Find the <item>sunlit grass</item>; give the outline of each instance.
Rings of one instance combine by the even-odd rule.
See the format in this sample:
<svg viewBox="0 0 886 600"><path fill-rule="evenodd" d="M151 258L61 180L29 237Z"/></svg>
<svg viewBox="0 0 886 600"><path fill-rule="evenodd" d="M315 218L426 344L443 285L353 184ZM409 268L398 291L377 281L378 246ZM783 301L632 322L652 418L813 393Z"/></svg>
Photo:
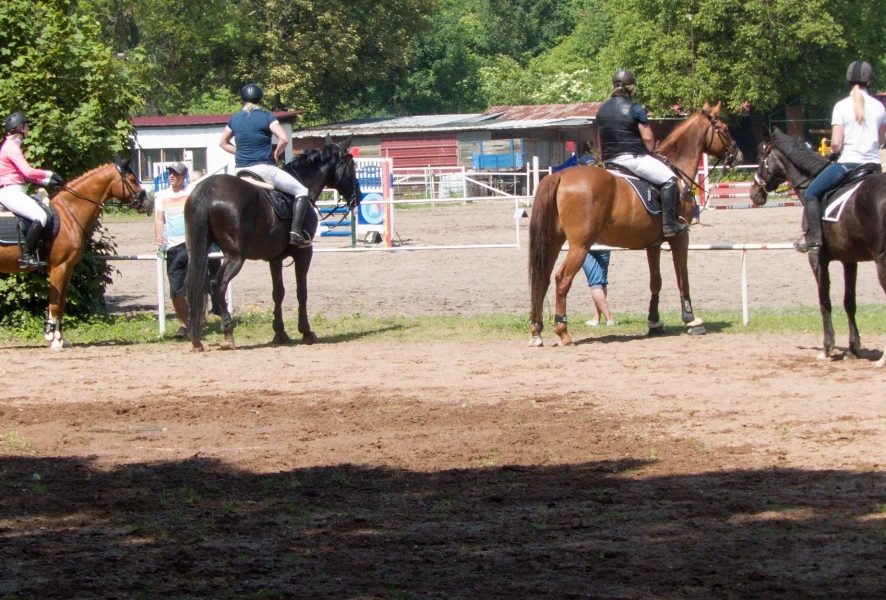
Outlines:
<svg viewBox="0 0 886 600"><path fill-rule="evenodd" d="M412 341L433 340L493 340L526 338L528 334L528 316L521 314L501 314L458 316L374 316L361 313L334 318L318 313L311 316L312 328L323 341L388 340ZM181 343L171 337L179 326L173 317L168 318L166 337L159 337L156 317L153 313L139 312L128 314L99 315L84 322L70 322L65 325L65 336L75 344L110 344ZM704 319L709 334L786 333L821 333L821 323L818 309L810 308L762 309L753 311L748 326L742 324L740 310L702 311L697 315ZM590 328L583 324L591 315L576 313L570 316L570 330L575 337L596 337L610 335L645 335L647 328L645 314L619 313L617 326ZM263 344L273 339L272 314L268 311L236 314L236 333L238 344ZM16 328L0 328L0 344L43 344L41 319L35 318ZM863 339L886 334L886 306L863 306L858 309L857 318ZM203 339L211 344L221 341L220 320L214 316L209 316ZM678 333L683 330L678 313L662 313L667 333ZM846 335L847 329L845 315L842 311L834 310L834 322L837 335ZM286 320L287 331L293 339L298 338L297 321L294 317ZM550 315L545 316L545 335L553 337L553 325Z"/></svg>

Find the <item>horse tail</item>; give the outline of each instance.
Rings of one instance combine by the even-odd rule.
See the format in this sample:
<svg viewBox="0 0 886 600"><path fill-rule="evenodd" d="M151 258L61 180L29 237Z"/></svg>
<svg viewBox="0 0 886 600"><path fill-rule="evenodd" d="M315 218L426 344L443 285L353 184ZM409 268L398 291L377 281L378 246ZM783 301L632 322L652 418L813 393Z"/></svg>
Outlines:
<svg viewBox="0 0 886 600"><path fill-rule="evenodd" d="M550 284L550 277L562 243L557 244L558 239L557 232L560 228L560 221L556 198L561 176L558 172L542 178L535 195L529 227L529 279L531 299L530 319L541 331L543 299Z"/></svg>
<svg viewBox="0 0 886 600"><path fill-rule="evenodd" d="M205 318L205 298L209 283L208 256L211 239L210 212L212 200L212 189L211 180L201 182L186 201L185 210L186 240L189 257L185 283L189 317L188 326L189 334L192 342L199 342Z"/></svg>

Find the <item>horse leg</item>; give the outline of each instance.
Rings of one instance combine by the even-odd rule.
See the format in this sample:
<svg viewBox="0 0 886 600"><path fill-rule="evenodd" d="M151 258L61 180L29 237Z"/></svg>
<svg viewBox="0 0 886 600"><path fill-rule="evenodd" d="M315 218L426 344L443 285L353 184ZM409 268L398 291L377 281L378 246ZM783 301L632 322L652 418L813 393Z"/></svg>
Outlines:
<svg viewBox="0 0 886 600"><path fill-rule="evenodd" d="M70 347L70 343L64 339L62 331L62 322L65 306L66 295L73 269L68 263L62 263L49 268L49 288L47 313L44 325L44 339L50 343L50 349L58 350Z"/></svg>
<svg viewBox="0 0 886 600"><path fill-rule="evenodd" d="M880 255L876 262L877 271L879 282L885 293L886 291L886 257ZM886 347L884 347L884 351L880 358L875 363L875 367L882 368L886 363Z"/></svg>
<svg viewBox="0 0 886 600"><path fill-rule="evenodd" d="M572 345L573 341L568 332L566 305L566 299L575 276L580 269L588 253L588 248L583 244L571 244L565 259L555 274L555 283L556 297L555 301L554 332L559 336L559 344L565 346Z"/></svg>
<svg viewBox="0 0 886 600"><path fill-rule="evenodd" d="M832 307L829 295L830 282L829 271L829 258L823 250L816 252L808 252L808 258L817 282L819 302L823 328L823 348L818 358L823 360L830 358L834 347L834 332L832 320Z"/></svg>
<svg viewBox="0 0 886 600"><path fill-rule="evenodd" d="M217 276L217 280L212 292L217 300L223 300L226 295L227 288L230 282L239 272L244 264L245 260L242 256L226 256L221 268ZM220 345L220 349L225 350L233 350L235 346L233 331L234 329L234 322L228 308L227 303L223 301L219 303L221 310L221 327L224 337L223 341Z"/></svg>
<svg viewBox="0 0 886 600"><path fill-rule="evenodd" d="M288 345L291 341L285 330L282 313L282 303L285 296L285 288L283 283L282 268L282 259L275 259L269 261L272 283L272 295L274 306L273 329L275 333L272 343L274 345Z"/></svg>
<svg viewBox="0 0 886 600"><path fill-rule="evenodd" d="M848 319L849 335L849 352L851 356L859 357L861 348L860 336L858 330L856 320L856 295L857 263L853 262L844 262L844 294L843 305Z"/></svg>
<svg viewBox="0 0 886 600"><path fill-rule="evenodd" d="M302 342L309 345L318 342L318 338L312 330L308 319L307 306L308 291L307 288L307 276L313 253L313 247L298 248L294 255L296 282L296 293L298 305L298 329L302 336Z"/></svg>
<svg viewBox="0 0 886 600"><path fill-rule="evenodd" d="M658 245L647 248L647 260L650 278L649 283L651 296L647 316L648 336L658 336L664 334L664 327L659 314L659 305L660 291L662 287L662 279L660 269L660 259L661 249Z"/></svg>
<svg viewBox="0 0 886 600"><path fill-rule="evenodd" d="M691 335L701 335L706 333L703 320L694 316L691 303L688 270L688 235L681 235L669 240L677 283L681 302L681 318L687 329L687 333Z"/></svg>

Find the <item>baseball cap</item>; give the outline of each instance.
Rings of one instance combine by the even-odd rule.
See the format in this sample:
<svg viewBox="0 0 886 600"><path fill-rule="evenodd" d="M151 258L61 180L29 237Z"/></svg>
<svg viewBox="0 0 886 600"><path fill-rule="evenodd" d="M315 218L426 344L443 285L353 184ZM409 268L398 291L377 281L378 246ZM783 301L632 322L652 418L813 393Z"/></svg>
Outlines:
<svg viewBox="0 0 886 600"><path fill-rule="evenodd" d="M185 175L188 170L186 165L182 162L178 162L167 167L167 171L173 171L180 175Z"/></svg>

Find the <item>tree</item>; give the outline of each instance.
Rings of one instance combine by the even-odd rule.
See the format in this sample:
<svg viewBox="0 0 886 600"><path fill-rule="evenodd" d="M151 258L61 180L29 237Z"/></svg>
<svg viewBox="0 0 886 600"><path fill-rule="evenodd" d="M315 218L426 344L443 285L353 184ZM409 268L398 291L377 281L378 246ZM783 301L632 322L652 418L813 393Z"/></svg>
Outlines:
<svg viewBox="0 0 886 600"><path fill-rule="evenodd" d="M100 27L94 19L73 10L73 3L66 0L5 0L0 16L0 109L4 115L19 109L29 115L31 126L25 148L29 161L36 166L44 166L71 177L110 160L129 147L130 117L143 107L144 92L142 55L136 51L122 58L101 42ZM102 303L102 295L112 269L105 261L98 266L87 261L74 273L69 301L72 316L88 314ZM41 311L45 309L46 283L44 275L33 273L3 276L4 317L9 318L11 309ZM87 247L87 253L113 251L112 243L101 238Z"/></svg>

